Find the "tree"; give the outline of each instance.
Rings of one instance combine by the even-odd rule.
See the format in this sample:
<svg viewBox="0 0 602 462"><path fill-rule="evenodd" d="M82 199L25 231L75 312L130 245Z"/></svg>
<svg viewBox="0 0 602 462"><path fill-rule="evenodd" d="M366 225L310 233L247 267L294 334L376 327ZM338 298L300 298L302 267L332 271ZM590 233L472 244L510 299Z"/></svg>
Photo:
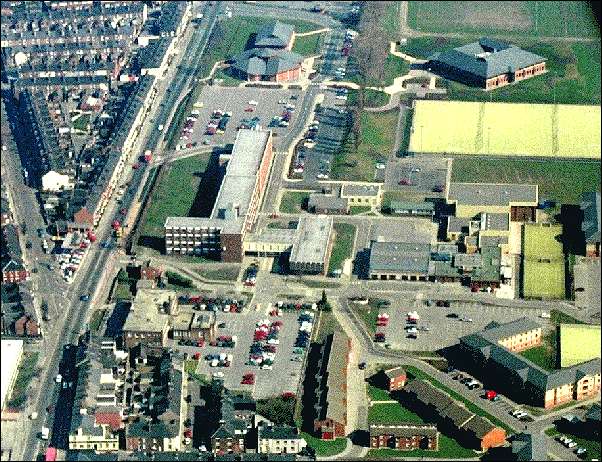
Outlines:
<svg viewBox="0 0 602 462"><path fill-rule="evenodd" d="M119 283L128 283L129 281L129 277L126 270L123 268L122 267L118 273L117 278L117 279Z"/></svg>
<svg viewBox="0 0 602 462"><path fill-rule="evenodd" d="M332 311L332 308L328 300L324 289L322 292L322 296L320 300L317 304L319 310L328 312Z"/></svg>

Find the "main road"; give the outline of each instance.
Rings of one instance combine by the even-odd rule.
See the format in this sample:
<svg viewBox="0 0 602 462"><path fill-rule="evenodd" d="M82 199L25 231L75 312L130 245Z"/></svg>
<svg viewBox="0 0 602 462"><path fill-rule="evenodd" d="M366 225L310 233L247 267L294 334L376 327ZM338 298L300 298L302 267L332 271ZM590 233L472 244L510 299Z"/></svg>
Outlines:
<svg viewBox="0 0 602 462"><path fill-rule="evenodd" d="M98 302L103 303L98 298L116 271L115 262L118 250L93 244L83 261L69 290L64 290L58 282L48 292L60 290L63 316L57 319L52 334L45 337L43 346L42 373L36 381L28 412L38 412L41 418L23 433L22 448L15 448L14 454L20 460L34 460L40 451L40 441L37 435L43 425L57 430L60 434L52 434L52 441L60 448L65 449L69 429L64 422L54 422L54 413L45 411L59 395L54 382L65 345L76 343L79 336L83 330L91 307ZM193 47L182 46L180 58L183 65L171 67L164 81L160 83L160 98L165 100L150 111L156 113L157 124L170 119L180 92L187 90L196 72L200 56L203 53L221 7L221 2L217 2L214 6L203 4L195 4L194 9L201 11L200 6L205 6L204 19L194 32L187 31L183 43L190 43ZM110 240L112 232L111 223L119 215L118 208L130 208L136 197L131 192L136 191L143 177L143 168L126 172L120 183L125 184L129 179L130 188L119 206L114 197L110 202L96 230L98 243ZM147 124L141 138L147 140L137 146L155 151L160 145L160 133L153 124ZM26 208L36 210L40 207L37 203L26 205L21 201L15 204L17 216ZM91 295L90 303L80 301L81 295ZM18 193L20 198L22 190L16 189L10 192ZM60 413L62 419L70 413ZM171 87L171 91L163 91L167 86ZM61 406L62 402L57 402L56 406Z"/></svg>

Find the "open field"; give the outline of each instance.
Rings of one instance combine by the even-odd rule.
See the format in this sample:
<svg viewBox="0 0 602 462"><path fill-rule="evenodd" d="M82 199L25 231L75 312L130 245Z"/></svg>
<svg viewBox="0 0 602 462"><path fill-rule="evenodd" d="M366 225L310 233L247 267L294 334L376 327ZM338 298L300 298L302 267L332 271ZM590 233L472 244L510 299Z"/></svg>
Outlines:
<svg viewBox="0 0 602 462"><path fill-rule="evenodd" d="M281 213L299 213L307 207L307 202L309 198L309 192L293 191L285 191L282 196L280 207L279 209Z"/></svg>
<svg viewBox="0 0 602 462"><path fill-rule="evenodd" d="M296 37L293 46L292 51L299 54L303 56L314 56L319 54L324 40L324 34L320 33L321 34L317 34L306 36Z"/></svg>
<svg viewBox="0 0 602 462"><path fill-rule="evenodd" d="M561 1L554 2L536 1L475 1L464 4L448 1L411 1L408 7L408 23L413 29L430 32L460 32L493 35L497 34L522 36L526 35L558 37L600 37L594 17L587 2Z"/></svg>
<svg viewBox="0 0 602 462"><path fill-rule="evenodd" d="M381 91L374 90L368 89L364 89L364 107L380 107L386 105L389 101L389 95ZM349 90L348 94L348 98L347 102L349 106L355 106L358 104L359 94L359 90Z"/></svg>
<svg viewBox="0 0 602 462"><path fill-rule="evenodd" d="M561 367L566 367L596 358L600 358L601 331L599 325L578 325L564 324L560 326L560 337L559 341L560 347L560 363Z"/></svg>
<svg viewBox="0 0 602 462"><path fill-rule="evenodd" d="M533 224L526 224L523 229L523 281L522 290L525 298L564 298L565 290L565 277L563 248L562 244L557 238L562 235L562 226L544 226Z"/></svg>
<svg viewBox="0 0 602 462"><path fill-rule="evenodd" d="M600 141L601 135L600 106L544 105L439 101L416 101L409 150L413 152L548 157L586 158L600 159Z"/></svg>
<svg viewBox="0 0 602 462"><path fill-rule="evenodd" d="M300 432L300 436L305 439L309 447L311 447L316 451L316 455L324 457L332 456L341 452L346 448L347 442L347 438L338 438L334 440L330 441L322 440L304 432Z"/></svg>
<svg viewBox="0 0 602 462"><path fill-rule="evenodd" d="M601 98L600 72L601 46L599 42L584 43L550 42L543 42L532 39L519 38L511 40L513 44L544 57L547 59L545 74L488 92L451 81L441 80L437 84L447 88L449 100L539 103L579 104L600 104ZM435 52L447 50L478 40L479 36L475 35L464 38L430 37L419 37L410 39L407 45L400 47L399 50L417 58L426 59Z"/></svg>
<svg viewBox="0 0 602 462"><path fill-rule="evenodd" d="M541 346L530 348L519 353L522 356L546 370L551 371L557 369L557 334L555 329L545 334L543 337Z"/></svg>
<svg viewBox="0 0 602 462"><path fill-rule="evenodd" d="M202 277L210 280L223 281L236 281L238 277L240 270L240 265L234 265L232 266L223 266L218 269L197 268L195 271L198 275Z"/></svg>
<svg viewBox="0 0 602 462"><path fill-rule="evenodd" d="M205 171L209 162L211 154L206 153L175 161L168 166L168 171L164 173L149 202L145 220L141 227L140 237L163 238L163 227L167 216L188 216L191 208L194 203L201 180L202 175Z"/></svg>
<svg viewBox="0 0 602 462"><path fill-rule="evenodd" d="M385 60L384 65L381 70L379 78L371 79L366 80L359 72L351 73L349 78L347 80L361 85L362 83L366 86L385 87L393 84L394 79L408 73L410 69L409 63L405 60L394 55L388 54ZM350 65L354 62L352 56L350 59Z"/></svg>
<svg viewBox="0 0 602 462"><path fill-rule="evenodd" d="M398 403L378 403L369 407L368 418L369 424L386 424L399 422L400 423L424 423L423 419L413 412L405 408ZM391 399L389 396L385 399Z"/></svg>
<svg viewBox="0 0 602 462"><path fill-rule="evenodd" d="M328 268L328 272L329 274L338 269L342 269L344 261L349 258L352 258L353 245L355 240L356 226L348 223L335 223L333 226L336 234L330 257Z"/></svg>
<svg viewBox="0 0 602 462"><path fill-rule="evenodd" d="M595 190L599 187L601 180L601 163L596 161L566 160L549 159L543 160L535 160L520 158L496 158L481 156L459 156L454 158L452 166L452 182L515 183L535 184L539 185L539 193L540 199L548 199L557 201L564 204L580 204L583 192Z"/></svg>
<svg viewBox="0 0 602 462"><path fill-rule="evenodd" d="M398 117L398 110L382 113L370 113L365 111L360 113L361 135L360 133L361 142L356 152L353 145L353 133L350 133L341 150L336 154L332 165L331 178L340 180L361 181L374 181L375 167L377 163L385 161L393 149Z"/></svg>

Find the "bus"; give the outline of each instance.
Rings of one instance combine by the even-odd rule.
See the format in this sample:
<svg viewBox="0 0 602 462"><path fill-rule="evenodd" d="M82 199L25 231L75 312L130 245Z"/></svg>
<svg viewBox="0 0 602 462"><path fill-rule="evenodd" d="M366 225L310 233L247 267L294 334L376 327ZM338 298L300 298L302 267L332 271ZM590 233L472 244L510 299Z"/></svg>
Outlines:
<svg viewBox="0 0 602 462"><path fill-rule="evenodd" d="M57 449L49 446L46 451L45 456L45 461L56 461L57 459Z"/></svg>

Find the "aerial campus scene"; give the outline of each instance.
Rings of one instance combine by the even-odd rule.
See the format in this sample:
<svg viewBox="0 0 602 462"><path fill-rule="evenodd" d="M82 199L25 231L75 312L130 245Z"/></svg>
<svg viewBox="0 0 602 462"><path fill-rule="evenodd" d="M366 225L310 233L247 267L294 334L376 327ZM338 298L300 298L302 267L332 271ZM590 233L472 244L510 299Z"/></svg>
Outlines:
<svg viewBox="0 0 602 462"><path fill-rule="evenodd" d="M132 461L447 460L600 460L600 324L601 48L598 5L577 1L16 1L1 0L1 461Z"/></svg>

